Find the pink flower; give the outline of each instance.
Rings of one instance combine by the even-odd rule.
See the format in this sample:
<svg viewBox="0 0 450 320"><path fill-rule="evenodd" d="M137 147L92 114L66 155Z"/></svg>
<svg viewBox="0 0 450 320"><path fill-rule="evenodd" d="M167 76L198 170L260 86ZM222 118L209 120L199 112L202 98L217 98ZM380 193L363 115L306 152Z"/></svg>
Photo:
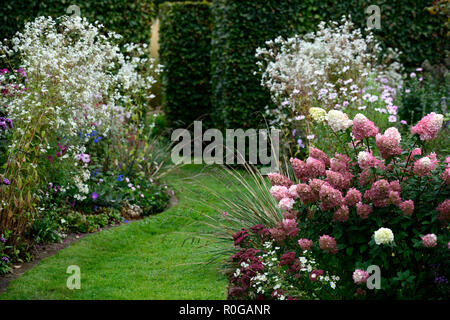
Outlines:
<svg viewBox="0 0 450 320"><path fill-rule="evenodd" d="M441 128L443 123L443 115L432 112L420 120L416 125L411 128L411 134L418 134L421 140L424 141L434 139Z"/></svg>
<svg viewBox="0 0 450 320"><path fill-rule="evenodd" d="M400 140L397 129L393 128L388 128L383 135L379 134L376 135L376 144L381 156L385 159L390 158L388 157L396 156L401 154L402 150L399 145Z"/></svg>
<svg viewBox="0 0 450 320"><path fill-rule="evenodd" d="M377 159L373 156L372 152L362 151L358 153L358 164L361 169L367 169L373 167L377 167L380 163L381 161Z"/></svg>
<svg viewBox="0 0 450 320"><path fill-rule="evenodd" d="M450 168L446 168L442 173L441 175L441 179L446 183L444 184L450 185Z"/></svg>
<svg viewBox="0 0 450 320"><path fill-rule="evenodd" d="M361 173L359 179L359 183L363 186L364 186L371 183L375 181L376 177L369 169L364 169Z"/></svg>
<svg viewBox="0 0 450 320"><path fill-rule="evenodd" d="M287 187L278 185L274 185L276 186L272 186L269 192L270 192L273 197L278 201L282 200L281 199L290 197L289 189Z"/></svg>
<svg viewBox="0 0 450 320"><path fill-rule="evenodd" d="M327 175L326 181L332 186L337 189L342 190L346 189L348 188L350 184L350 180L345 178L341 173L328 170L326 170L326 177Z"/></svg>
<svg viewBox="0 0 450 320"><path fill-rule="evenodd" d="M268 178L272 185L279 185L287 187L289 187L294 184L290 179L278 173L269 173L268 176Z"/></svg>
<svg viewBox="0 0 450 320"><path fill-rule="evenodd" d="M288 192L289 196L294 199L297 199L299 196L297 192L297 187L296 185L292 185L289 189Z"/></svg>
<svg viewBox="0 0 450 320"><path fill-rule="evenodd" d="M287 198L282 198L279 202L278 207L282 210L288 210L292 209L294 204L295 204L295 200L291 198L289 198L285 197Z"/></svg>
<svg viewBox="0 0 450 320"><path fill-rule="evenodd" d="M319 195L322 185L328 185L329 187L329 183L325 181L318 179L311 179L309 182L310 189L314 196L314 197L318 199L315 201L319 200Z"/></svg>
<svg viewBox="0 0 450 320"><path fill-rule="evenodd" d="M345 199L344 199L347 206L353 206L360 202L362 197L361 192L355 188L350 188L347 192Z"/></svg>
<svg viewBox="0 0 450 320"><path fill-rule="evenodd" d="M414 162L413 173L418 176L427 176L431 175L431 172L435 167L438 162L436 159L436 154L432 152L429 156L425 157L419 159Z"/></svg>
<svg viewBox="0 0 450 320"><path fill-rule="evenodd" d="M302 183L301 183L297 185L297 192L300 199L302 203L306 204L315 202L319 200L319 197L314 194L309 185Z"/></svg>
<svg viewBox="0 0 450 320"><path fill-rule="evenodd" d="M372 207L370 205L360 202L356 204L356 209L357 213L362 219L366 219L372 211Z"/></svg>
<svg viewBox="0 0 450 320"><path fill-rule="evenodd" d="M331 165L330 164L330 160L328 156L322 151L316 148L312 147L311 149L310 147L310 157L314 158L321 161L327 166Z"/></svg>
<svg viewBox="0 0 450 320"><path fill-rule="evenodd" d="M373 122L368 119L362 114L356 114L353 120L353 124L352 133L356 140L362 140L369 137L378 135L379 130L374 124Z"/></svg>
<svg viewBox="0 0 450 320"><path fill-rule="evenodd" d="M394 191L401 192L401 188L400 184L398 180L395 180L391 182L390 181L389 185L392 191Z"/></svg>
<svg viewBox="0 0 450 320"><path fill-rule="evenodd" d="M421 236L422 241L422 245L425 247L429 248L434 247L437 245L437 236L434 234L428 234L422 237Z"/></svg>
<svg viewBox="0 0 450 320"><path fill-rule="evenodd" d="M446 199L445 201L439 204L436 210L438 211L438 218L439 220L448 221L446 222L450 221L450 199Z"/></svg>
<svg viewBox="0 0 450 320"><path fill-rule="evenodd" d="M388 181L384 179L382 179L373 183L372 187L364 193L364 198L367 200L371 201L375 207L385 207L388 205L388 201L390 189L390 186Z"/></svg>
<svg viewBox="0 0 450 320"><path fill-rule="evenodd" d="M353 273L352 277L354 281L355 284L362 284L366 282L369 277L370 276L368 272L360 269L356 269Z"/></svg>
<svg viewBox="0 0 450 320"><path fill-rule="evenodd" d="M399 204L399 207L401 211L402 211L404 215L411 216L414 210L414 204L413 200L406 200Z"/></svg>
<svg viewBox="0 0 450 320"><path fill-rule="evenodd" d="M392 189L389 193L389 199L392 204L398 206L402 201L402 200L398 191L392 191Z"/></svg>
<svg viewBox="0 0 450 320"><path fill-rule="evenodd" d="M295 158L291 158L290 161L292 167L295 175L300 181L305 182L308 180L309 174L308 169L305 162Z"/></svg>
<svg viewBox="0 0 450 320"><path fill-rule="evenodd" d="M297 223L295 219L283 219L281 223L282 228L283 228L288 236L292 237L296 236L298 232Z"/></svg>
<svg viewBox="0 0 450 320"><path fill-rule="evenodd" d="M298 242L299 245L302 250L309 250L313 244L313 241L308 239L302 238L303 239L299 239Z"/></svg>
<svg viewBox="0 0 450 320"><path fill-rule="evenodd" d="M346 205L342 205L334 212L333 217L333 221L345 222L346 221L349 219L349 209Z"/></svg>
<svg viewBox="0 0 450 320"><path fill-rule="evenodd" d="M326 169L325 168L325 164L321 161L311 157L308 157L306 161L306 165L308 170L309 176L313 178L316 177L320 176L324 176L325 174Z"/></svg>
<svg viewBox="0 0 450 320"><path fill-rule="evenodd" d="M337 249L336 240L332 237L328 235L322 235L319 239L319 248L323 250L333 254L337 253L338 250Z"/></svg>
<svg viewBox="0 0 450 320"><path fill-rule="evenodd" d="M341 191L338 190L327 184L323 184L321 187L319 194L321 204L320 206L321 210L327 211L331 209L342 205L344 201Z"/></svg>

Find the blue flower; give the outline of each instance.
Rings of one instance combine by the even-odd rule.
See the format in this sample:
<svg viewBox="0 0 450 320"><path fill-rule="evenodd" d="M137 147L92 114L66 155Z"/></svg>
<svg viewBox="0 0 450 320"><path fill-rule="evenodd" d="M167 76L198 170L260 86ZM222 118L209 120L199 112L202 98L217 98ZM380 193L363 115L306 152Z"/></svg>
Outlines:
<svg viewBox="0 0 450 320"><path fill-rule="evenodd" d="M305 148L305 146L302 141L303 140L299 138L297 141L298 144L300 148Z"/></svg>
<svg viewBox="0 0 450 320"><path fill-rule="evenodd" d="M122 181L123 177L123 175L119 175L117 179L117 181L120 181L118 182Z"/></svg>
<svg viewBox="0 0 450 320"><path fill-rule="evenodd" d="M96 143L103 138L101 136L97 136L94 140L94 143Z"/></svg>

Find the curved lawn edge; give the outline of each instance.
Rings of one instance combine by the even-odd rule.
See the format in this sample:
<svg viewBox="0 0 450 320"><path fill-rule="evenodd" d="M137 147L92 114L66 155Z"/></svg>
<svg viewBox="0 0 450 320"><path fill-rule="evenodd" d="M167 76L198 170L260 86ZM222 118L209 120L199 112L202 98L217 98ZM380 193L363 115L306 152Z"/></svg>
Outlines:
<svg viewBox="0 0 450 320"><path fill-rule="evenodd" d="M179 200L178 204L157 215L92 234L77 241L68 247L59 251L53 256L42 260L33 268L11 282L6 292L0 295L0 299L217 299L226 299L227 279L218 271L219 263L204 263L210 258L205 243L186 241L190 236L185 232L201 232L206 227L201 223L191 223L205 219L201 212L211 211L191 199L193 193L201 197L205 191L189 183L187 179L195 174L196 185L208 184L209 187L221 188L217 181L205 173L201 173L202 166L190 165L166 175L165 182L175 189ZM66 271L70 265L80 266L81 276L81 290L68 290L66 283L69 276ZM182 192L186 189L193 192Z"/></svg>

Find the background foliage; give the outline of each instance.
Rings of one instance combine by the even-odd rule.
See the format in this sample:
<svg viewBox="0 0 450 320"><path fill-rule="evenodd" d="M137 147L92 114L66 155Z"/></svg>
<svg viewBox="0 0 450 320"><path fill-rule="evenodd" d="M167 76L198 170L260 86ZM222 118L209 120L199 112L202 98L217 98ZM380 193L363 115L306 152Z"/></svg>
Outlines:
<svg viewBox="0 0 450 320"><path fill-rule="evenodd" d="M352 20L357 27L365 28L369 15L364 11L371 5L379 5L381 15L381 29L373 31L381 41L383 46L397 48L402 52L401 61L407 67L418 67L426 58L431 64L444 63L448 49L448 38L445 24L446 18L442 15L433 14L426 8L432 5L432 1L401 0L394 3L385 1L351 0L339 2L328 0L318 2L313 0L254 1L248 0L215 0L212 6L213 23L212 40L212 99L218 124L222 124L223 118L226 126L253 127L263 124L260 111L270 100L268 95L260 85L259 75L255 75L256 67L255 50L265 42L280 35L287 36L297 33L303 34L314 30L320 21L339 20L342 15L351 15Z"/></svg>
<svg viewBox="0 0 450 320"><path fill-rule="evenodd" d="M67 9L72 5L77 5L80 9L81 16L87 18L90 22L99 21L105 26L107 30L114 31L120 34L124 37L123 42L145 43L149 43L151 34L151 25L156 13L154 5L152 0L96 0L76 2L71 0L17 0L4 3L0 8L0 39L11 38L17 31L21 30L25 23L33 20L40 15L56 17L67 14Z"/></svg>
<svg viewBox="0 0 450 320"><path fill-rule="evenodd" d="M188 125L201 116L209 114L211 105L210 98L210 74L209 70L210 64L211 39L210 6L208 2L169 2L160 5L160 62L164 67L161 75L163 90L163 106L169 125L174 125L179 121L182 126Z"/></svg>

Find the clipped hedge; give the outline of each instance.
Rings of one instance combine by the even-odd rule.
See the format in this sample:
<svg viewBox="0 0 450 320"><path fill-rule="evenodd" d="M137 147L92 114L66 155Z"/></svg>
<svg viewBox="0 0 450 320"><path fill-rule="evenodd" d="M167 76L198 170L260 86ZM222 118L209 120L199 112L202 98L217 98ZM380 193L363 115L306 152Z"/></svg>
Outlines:
<svg viewBox="0 0 450 320"><path fill-rule="evenodd" d="M261 112L267 104L271 103L268 93L260 86L260 74L254 75L256 68L255 49L264 45L265 41L281 35L286 36L314 31L319 21L339 20L344 15L350 14L353 21L357 27L365 28L368 16L365 11L371 5L378 5L381 10L381 29L374 32L385 47L397 48L403 52L402 61L407 67L417 67L427 58L432 64L443 63L448 52L448 40L446 36L445 17L431 14L425 8L432 5L432 1L401 0L397 1L348 0L344 1L326 0L321 1L311 0L268 0L264 1L244 0L214 0L211 10L213 17L212 44L213 51L211 55L212 71L212 98L217 125L224 123L225 127L257 127L265 125Z"/></svg>
<svg viewBox="0 0 450 320"><path fill-rule="evenodd" d="M210 3L206 2L167 2L159 6L160 25L159 52L160 62L164 67L161 76L163 90L162 95L163 108L170 126L181 126L186 127L199 117L204 117L206 122L211 109L210 63L211 41Z"/></svg>
<svg viewBox="0 0 450 320"><path fill-rule="evenodd" d="M256 128L265 126L261 111L270 101L270 97L267 91L262 88L260 82L260 76L253 74L257 70L255 55L256 48L264 45L265 41L274 38L279 35L288 35L296 32L298 25L298 20L300 13L300 0L269 0L265 1L243 0L238 1L226 0L215 0L212 5L213 20L211 66L212 70L212 98L216 125L228 128Z"/></svg>
<svg viewBox="0 0 450 320"><path fill-rule="evenodd" d="M77 5L80 9L80 15L87 18L91 22L98 21L104 25L107 29L119 33L124 37L123 42L146 43L150 43L152 21L156 13L154 5L152 0L96 0L75 2L72 0L16 0L5 2L0 8L0 39L10 38L18 31L20 31L25 23L33 20L38 16L49 16L56 17L68 14L67 9L72 5Z"/></svg>

